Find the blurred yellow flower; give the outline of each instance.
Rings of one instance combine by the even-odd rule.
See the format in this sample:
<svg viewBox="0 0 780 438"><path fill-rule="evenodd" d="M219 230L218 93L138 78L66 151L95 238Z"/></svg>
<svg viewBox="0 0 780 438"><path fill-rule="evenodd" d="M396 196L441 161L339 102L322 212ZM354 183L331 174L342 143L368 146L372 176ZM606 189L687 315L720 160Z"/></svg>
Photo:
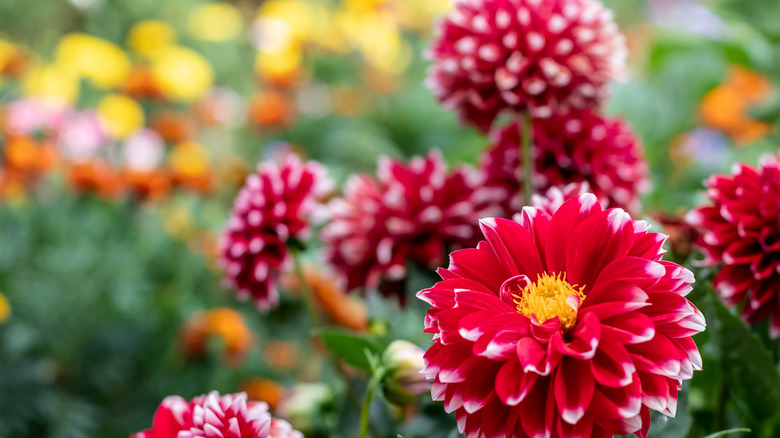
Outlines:
<svg viewBox="0 0 780 438"><path fill-rule="evenodd" d="M194 232L195 228L193 215L190 209L186 204L180 203L172 203L164 207L161 212L162 220L162 225L167 234L175 239L183 240L189 237Z"/></svg>
<svg viewBox="0 0 780 438"><path fill-rule="evenodd" d="M70 68L80 75L91 81L96 87L104 89L119 87L130 72L131 66L129 58L119 46L104 40L82 33L67 34L61 39L57 49L57 59L59 64L65 67Z"/></svg>
<svg viewBox="0 0 780 438"><path fill-rule="evenodd" d="M9 303L5 296L0 292L0 324L6 321L10 316L11 312L11 308Z"/></svg>
<svg viewBox="0 0 780 438"><path fill-rule="evenodd" d="M286 83L290 77L294 75L301 65L302 61L302 53L298 50L293 48L287 51L278 53L258 52L255 61L255 72L262 78L269 82L276 83Z"/></svg>
<svg viewBox="0 0 780 438"><path fill-rule="evenodd" d="M23 86L24 94L50 98L59 99L69 102L74 102L78 96L79 92L79 77L73 70L65 68L56 64L33 67L27 74L24 79Z"/></svg>
<svg viewBox="0 0 780 438"><path fill-rule="evenodd" d="M208 3L195 8L190 14L188 24L189 30L192 35L200 40L209 41L224 41L236 38L241 32L243 25L242 15L236 7L227 3Z"/></svg>
<svg viewBox="0 0 780 438"><path fill-rule="evenodd" d="M176 32L172 26L165 22L157 20L144 20L135 24L130 30L128 34L127 41L128 46L139 56L149 58L153 57L160 51L176 44L177 36Z"/></svg>
<svg viewBox="0 0 780 438"><path fill-rule="evenodd" d="M378 69L388 73L399 74L405 71L408 67L412 59L412 50L408 45L401 37L398 30L386 25L376 23L376 27L372 26L372 30L365 35L361 40L360 48L363 56L369 64Z"/></svg>
<svg viewBox="0 0 780 438"><path fill-rule="evenodd" d="M14 58L16 54L16 47L12 44L4 40L0 39L0 71L2 71Z"/></svg>
<svg viewBox="0 0 780 438"><path fill-rule="evenodd" d="M104 122L106 130L113 136L120 139L126 138L144 125L145 118L143 109L138 102L124 95L118 94L111 94L104 97L99 103L97 107L97 112Z"/></svg>
<svg viewBox="0 0 780 438"><path fill-rule="evenodd" d="M170 99L188 102L195 100L203 95L211 88L214 78L212 67L200 54L188 48L177 46L172 46L161 51L155 56L152 68L152 74L162 93Z"/></svg>
<svg viewBox="0 0 780 438"><path fill-rule="evenodd" d="M293 33L293 37L299 42L306 41L315 27L312 15L313 11L313 5L304 1L294 0L270 0L263 3L258 13L259 17L266 18L272 18L284 21L288 23Z"/></svg>
<svg viewBox="0 0 780 438"><path fill-rule="evenodd" d="M209 171L210 163L210 155L208 150L203 146L198 143L191 141L187 141L178 144L173 148L168 158L169 165L174 173L189 177L194 177L202 175Z"/></svg>

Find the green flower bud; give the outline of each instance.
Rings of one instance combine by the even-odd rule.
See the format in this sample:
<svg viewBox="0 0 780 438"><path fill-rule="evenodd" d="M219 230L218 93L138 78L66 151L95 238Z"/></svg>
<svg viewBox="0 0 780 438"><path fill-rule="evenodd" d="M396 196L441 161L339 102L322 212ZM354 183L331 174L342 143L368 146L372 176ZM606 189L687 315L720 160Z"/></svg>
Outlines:
<svg viewBox="0 0 780 438"><path fill-rule="evenodd" d="M385 371L383 382L383 392L388 401L401 406L414 404L419 396L430 391L430 384L421 372L425 364L423 357L425 351L416 345L404 340L396 340L389 345L383 354L382 360Z"/></svg>

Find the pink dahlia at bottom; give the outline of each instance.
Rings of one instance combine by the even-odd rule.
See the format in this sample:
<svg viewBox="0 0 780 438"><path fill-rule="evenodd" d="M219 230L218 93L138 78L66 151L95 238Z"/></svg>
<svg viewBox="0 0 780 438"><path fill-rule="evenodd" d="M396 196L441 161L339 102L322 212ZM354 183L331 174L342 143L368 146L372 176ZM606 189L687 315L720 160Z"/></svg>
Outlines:
<svg viewBox="0 0 780 438"><path fill-rule="evenodd" d="M571 108L595 107L606 97L608 81L623 77L627 52L624 39L613 20L613 13L596 0L471 0L457 2L454 11L442 21L429 53L433 63L428 79L429 87L446 108L457 110L461 119L487 132L499 114L505 111L516 113L529 110L534 117L544 117Z"/></svg>
<svg viewBox="0 0 780 438"><path fill-rule="evenodd" d="M248 401L245 393L231 394L220 396L215 390L207 394L196 397L189 402L178 396L170 396L165 398L154 415L152 428L133 435L130 438L196 438L200 437L219 438L303 438L303 434L294 430L287 421L272 418L268 411L268 406L263 402Z"/></svg>
<svg viewBox="0 0 780 438"><path fill-rule="evenodd" d="M696 243L706 255L701 264L708 266L722 265L713 282L714 287L724 302L732 307L742 303L741 315L751 324L771 317L770 332L775 339L780 336L780 156L767 156L758 169L745 164L736 164L732 175L716 175L707 180L707 194L713 205L699 207L688 214L687 219L690 224L700 227L702 232Z"/></svg>
<svg viewBox="0 0 780 438"><path fill-rule="evenodd" d="M387 158L380 159L378 166L378 178L366 175L355 175L346 183L344 197L333 200L329 206L330 223L323 228L322 239L326 243L327 259L347 281L347 290L380 288L385 294L395 294L403 301L403 282L406 276L406 265L408 258L423 266L433 268L441 266L449 249L473 245L479 240L477 223L479 218L497 214L495 199L491 198L491 190L481 187L479 176L465 167L449 170L438 151L433 151L424 157L414 157L406 164Z"/></svg>
<svg viewBox="0 0 780 438"><path fill-rule="evenodd" d="M545 119L533 119L533 153L535 165L533 182L535 191L543 192L552 187L587 181L591 191L607 206L623 208L634 214L640 209L639 196L648 186L648 166L643 154L640 142L628 124L619 119L604 118L589 109L561 114ZM480 165L485 177L485 185L500 190L503 194L501 202L505 217L509 217L527 204L523 200L522 160L519 153L521 137L517 123L494 134L492 144L484 153Z"/></svg>
<svg viewBox="0 0 780 438"><path fill-rule="evenodd" d="M449 267L438 271L443 280L417 295L431 305L425 320L425 331L433 334L433 344L425 354L427 377L433 380L432 397L444 401L445 410L456 413L458 428L469 437L605 437L633 433L645 437L650 425L650 408L670 416L675 415L679 388L701 365L701 357L691 336L705 329L703 314L685 298L694 280L692 273L680 265L662 260L664 235L649 232L647 223L633 220L621 209L602 210L592 193L569 199L552 215L528 206L515 220L486 218L480 222L485 238L477 247L452 252Z"/></svg>
<svg viewBox="0 0 780 438"><path fill-rule="evenodd" d="M250 175L235 199L231 217L228 221L219 243L221 264L225 270L226 282L237 291L239 298L252 297L259 309L265 311L276 305L278 301L277 281L280 272L288 268L292 262L287 246L290 242L307 238L310 230L310 224L321 206L318 201L332 189L332 183L325 175L325 168L314 162L303 163L295 156L290 154L284 157L281 162L267 161L260 164L255 174Z"/></svg>

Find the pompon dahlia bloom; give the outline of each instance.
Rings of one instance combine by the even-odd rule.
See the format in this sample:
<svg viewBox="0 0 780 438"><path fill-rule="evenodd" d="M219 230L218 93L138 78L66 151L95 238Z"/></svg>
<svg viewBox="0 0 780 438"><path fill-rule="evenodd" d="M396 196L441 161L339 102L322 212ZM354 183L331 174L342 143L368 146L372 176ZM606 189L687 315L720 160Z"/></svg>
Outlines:
<svg viewBox="0 0 780 438"><path fill-rule="evenodd" d="M534 119L532 154L535 158L534 187L538 192L543 192L554 186L561 186L576 182L588 182L591 191L607 206L622 208L634 213L640 209L639 196L648 186L647 176L648 168L639 140L628 124L619 119L604 118L590 110L581 110L553 116L546 119ZM520 129L516 123L493 135L492 145L483 153L480 165L487 186L499 189L503 194L501 203L505 218L520 210L524 204L523 200L522 161L519 153Z"/></svg>
<svg viewBox="0 0 780 438"><path fill-rule="evenodd" d="M462 121L471 123L486 133L500 113L529 110L534 117L544 117L571 108L593 108L607 96L607 82L623 77L627 52L624 35L620 34L613 20L613 13L596 0L460 0L450 15L443 20L429 53L433 63L428 79L429 86L445 107L457 110Z"/></svg>
<svg viewBox="0 0 780 438"><path fill-rule="evenodd" d="M673 417L682 381L691 378L694 370L701 369L701 358L691 336L705 329L704 316L684 297L692 288L693 274L682 266L662 260L664 235L649 232L647 223L633 220L621 209L602 210L595 196L588 194L569 199L551 216L541 210L527 206L515 221L504 219L485 219L480 222L485 238L477 247L452 252L449 267L438 271L443 280L417 294L431 306L426 317L425 331L434 334L433 344L426 353L426 376L433 380L432 397L444 401L445 410L456 413L459 430L469 437L610 437L614 434L634 433L644 438L650 425L650 408Z"/></svg>
<svg viewBox="0 0 780 438"><path fill-rule="evenodd" d="M323 229L322 238L326 245L327 258L341 275L347 279L347 290L380 287L386 294L397 294L402 301L407 259L411 259L423 266L434 268L444 262L447 249L474 245L478 239L478 219L496 213L495 201L490 199L490 191L481 187L479 177L465 167L448 171L439 151L431 151L426 157L413 157L408 164L385 158L379 159L377 179L367 175L355 175L347 182L344 197L335 199L329 206L331 222Z"/></svg>
<svg viewBox="0 0 780 438"><path fill-rule="evenodd" d="M733 175L715 175L706 181L707 194L713 205L700 206L688 214L687 219L690 224L701 228L702 233L695 244L706 254L701 264L707 266L722 265L713 282L714 287L723 301L733 307L744 301L741 313L745 320L752 324L771 317L770 332L773 338L780 337L780 219L780 156L770 156L763 159L758 169L741 163L734 166Z"/></svg>
<svg viewBox="0 0 780 438"><path fill-rule="evenodd" d="M574 197L591 192L587 182L580 183L571 183L561 187L556 186L549 189L543 196L538 194L533 194L530 201L530 206L539 209L552 216L564 202ZM600 198L600 203L603 207L605 202Z"/></svg>
<svg viewBox="0 0 780 438"><path fill-rule="evenodd" d="M267 161L260 164L255 174L249 176L235 199L232 214L221 237L220 246L220 263L224 267L227 283L238 291L239 298L252 297L260 311L266 311L278 303L277 283L279 272L288 268L291 263L287 245L291 240L306 238L310 230L309 223L317 217L318 201L332 189L332 182L325 176L326 168L312 161L304 163L293 155L288 155L279 163Z"/></svg>
<svg viewBox="0 0 780 438"><path fill-rule="evenodd" d="M151 428L131 436L131 438L195 438L200 437L243 438L303 438L302 434L294 429L284 420L272 418L265 402L248 401L245 393L231 394L220 396L215 390L207 394L196 397L189 402L178 396L166 397L156 411Z"/></svg>

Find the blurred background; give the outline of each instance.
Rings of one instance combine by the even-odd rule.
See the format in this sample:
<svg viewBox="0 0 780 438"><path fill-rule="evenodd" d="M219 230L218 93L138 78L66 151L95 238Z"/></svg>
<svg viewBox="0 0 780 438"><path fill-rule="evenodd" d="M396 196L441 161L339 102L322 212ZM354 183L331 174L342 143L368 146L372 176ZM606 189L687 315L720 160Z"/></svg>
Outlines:
<svg viewBox="0 0 780 438"><path fill-rule="evenodd" d="M451 8L450 0L285 0L208 2L192 0L2 0L0 10L0 437L123 437L147 427L160 400L171 393L189 397L214 389L226 392L246 391L311 436L355 436L356 411L318 347L311 348L305 311L295 296L297 285L288 280L279 310L261 316L251 303L238 303L222 285L216 262L216 241L238 188L257 162L291 149L325 164L338 183L354 172L374 173L377 156L408 157L438 146L449 163L475 163L488 141L472 130L457 126L454 115L441 109L423 85L427 63L423 57L435 17ZM607 0L629 42L631 76L616 88L607 112L627 118L643 141L651 165L652 187L645 195L645 215L665 225L683 253L691 240L674 228L682 213L702 199L702 180L712 173L727 171L736 159L755 164L762 153L776 150L780 102L774 91L780 78L780 3L757 0ZM402 337L424 345L421 304L401 310L370 295L365 301L350 297L312 271L311 284L329 323L393 340ZM721 378L706 375L695 380L680 418L716 428L724 425L707 383ZM455 424L438 406L421 405L422 414L396 431L411 436L448 437ZM387 409L387 423L412 413ZM424 273L410 293L425 287L431 276Z"/></svg>

